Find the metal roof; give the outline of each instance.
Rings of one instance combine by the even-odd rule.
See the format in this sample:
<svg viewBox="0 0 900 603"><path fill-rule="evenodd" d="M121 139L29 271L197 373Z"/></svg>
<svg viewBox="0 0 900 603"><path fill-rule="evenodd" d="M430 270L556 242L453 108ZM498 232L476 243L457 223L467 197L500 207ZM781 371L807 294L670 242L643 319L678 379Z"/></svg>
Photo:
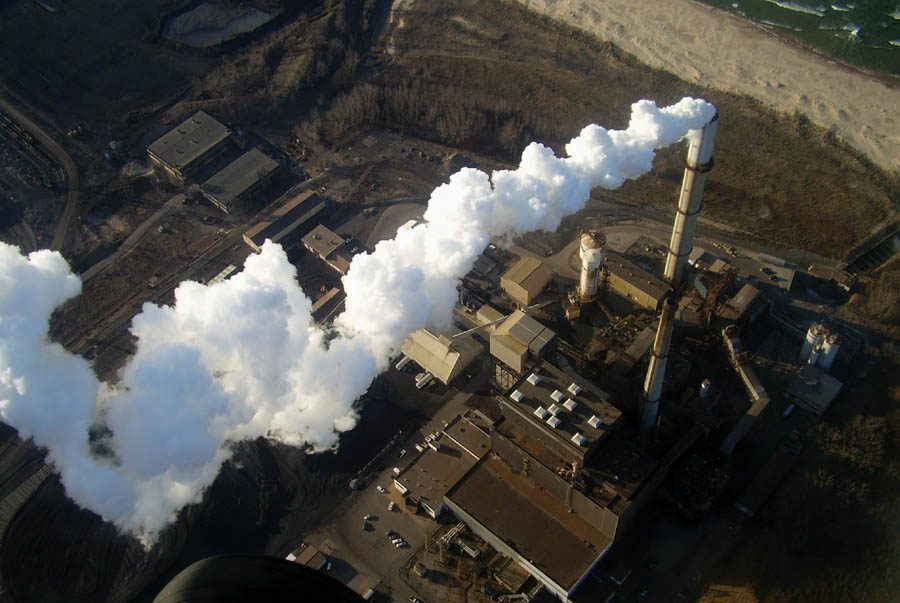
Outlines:
<svg viewBox="0 0 900 603"><path fill-rule="evenodd" d="M610 273L627 282L632 286L653 298L660 300L671 291L670 286L654 275L644 270L614 251L608 251L605 266Z"/></svg>
<svg viewBox="0 0 900 603"><path fill-rule="evenodd" d="M291 229L304 223L324 208L324 202L318 194L312 191L305 191L278 208L268 217L262 220L247 231L244 235L245 240L253 243L257 249L262 246L265 240L269 239L276 243L289 233Z"/></svg>
<svg viewBox="0 0 900 603"><path fill-rule="evenodd" d="M410 334L402 344L401 351L424 369L446 384L450 382L465 369L482 350L482 346L469 337L462 337L451 340L446 337L436 336L425 329L421 329Z"/></svg>
<svg viewBox="0 0 900 603"><path fill-rule="evenodd" d="M244 193L260 181L262 174L274 172L279 166L278 162L256 148L252 148L222 169L203 184L202 188L205 194L214 198L223 205L228 206Z"/></svg>
<svg viewBox="0 0 900 603"><path fill-rule="evenodd" d="M756 299L759 296L760 292L757 288L747 282L732 299L726 304L737 310L739 315L743 315L750 306Z"/></svg>
<svg viewBox="0 0 900 603"><path fill-rule="evenodd" d="M501 276L501 281L509 281L517 284L525 289L533 296L537 295L552 277L553 273L551 268L540 260L530 256L525 256L518 261L505 273Z"/></svg>
<svg viewBox="0 0 900 603"><path fill-rule="evenodd" d="M148 151L166 163L178 169L182 169L230 136L231 132L227 127L204 112L200 111L184 121L166 134L148 146Z"/></svg>
<svg viewBox="0 0 900 603"><path fill-rule="evenodd" d="M508 335L537 355L541 352L544 347L553 339L555 333L521 310L517 310L495 330L495 335Z"/></svg>

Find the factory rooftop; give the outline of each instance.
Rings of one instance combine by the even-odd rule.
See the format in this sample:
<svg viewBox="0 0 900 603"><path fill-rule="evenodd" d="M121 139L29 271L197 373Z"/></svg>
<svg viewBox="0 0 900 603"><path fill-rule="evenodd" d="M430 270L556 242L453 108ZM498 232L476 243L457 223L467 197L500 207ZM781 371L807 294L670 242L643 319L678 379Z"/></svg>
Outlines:
<svg viewBox="0 0 900 603"><path fill-rule="evenodd" d="M447 495L451 509L457 514L456 507L477 522L475 532L487 530L488 541L498 550L515 555L566 591L570 591L611 544L612 540L575 514L569 513L564 504L526 478L513 471L501 459L487 456L474 468L465 475Z"/></svg>
<svg viewBox="0 0 900 603"><path fill-rule="evenodd" d="M179 170L184 168L230 136L231 132L227 127L204 112L200 111L184 121L159 139L149 145L148 152L159 160Z"/></svg>
<svg viewBox="0 0 900 603"><path fill-rule="evenodd" d="M227 213L236 201L261 183L265 175L275 172L279 167L279 163L257 148L252 148L236 159L214 175L202 185L202 190L205 196L220 209Z"/></svg>
<svg viewBox="0 0 900 603"><path fill-rule="evenodd" d="M276 244L318 214L325 206L323 199L316 193L312 191L307 191L297 195L278 208L271 214L244 233L243 237L245 242L258 252L267 238Z"/></svg>
<svg viewBox="0 0 900 603"><path fill-rule="evenodd" d="M532 303L551 279L553 275L551 268L535 257L526 256L517 261L508 271L501 276L501 287L517 302L527 305Z"/></svg>
<svg viewBox="0 0 900 603"><path fill-rule="evenodd" d="M610 276L611 285L616 292L636 301L646 307L657 309L663 298L671 292L671 287L659 278L634 264L621 255L609 250L604 265Z"/></svg>
<svg viewBox="0 0 900 603"><path fill-rule="evenodd" d="M607 402L609 397L600 390L580 385L569 376L548 362L542 361L507 393L504 403L511 404L520 409L521 413L546 426L545 430L566 445L582 451L605 439L618 423L623 413Z"/></svg>
<svg viewBox="0 0 900 603"><path fill-rule="evenodd" d="M322 260L326 260L330 254L342 246L344 242L341 236L335 233L324 225L320 224L302 238L302 243L308 250L316 255Z"/></svg>
<svg viewBox="0 0 900 603"><path fill-rule="evenodd" d="M416 446L422 449L417 456L394 480L397 487L402 493L418 503L434 518L440 513L446 493L490 450L490 437L467 419L458 415L444 430L428 437L427 441Z"/></svg>
<svg viewBox="0 0 900 603"><path fill-rule="evenodd" d="M792 381L787 390L787 395L804 409L819 415L823 414L841 391L843 384L817 367L805 364L800 374Z"/></svg>

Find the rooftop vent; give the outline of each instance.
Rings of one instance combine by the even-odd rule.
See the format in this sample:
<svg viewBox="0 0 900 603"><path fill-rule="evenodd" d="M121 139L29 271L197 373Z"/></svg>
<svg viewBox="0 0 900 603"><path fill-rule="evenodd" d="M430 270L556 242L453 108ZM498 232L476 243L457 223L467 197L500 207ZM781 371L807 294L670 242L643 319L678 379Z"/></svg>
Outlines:
<svg viewBox="0 0 900 603"><path fill-rule="evenodd" d="M578 446L581 446L585 440L585 437L580 433L575 433L570 440Z"/></svg>
<svg viewBox="0 0 900 603"><path fill-rule="evenodd" d="M556 428L561 422L562 421L558 418L554 416L550 416L545 422L553 428Z"/></svg>
<svg viewBox="0 0 900 603"><path fill-rule="evenodd" d="M532 413L537 417L542 420L549 414L547 410L541 406L540 406Z"/></svg>
<svg viewBox="0 0 900 603"><path fill-rule="evenodd" d="M563 392L557 389L551 394L551 398L556 402L561 402L565 396Z"/></svg>
<svg viewBox="0 0 900 603"><path fill-rule="evenodd" d="M548 410L554 417L558 415L561 411L561 408L555 403L550 406Z"/></svg>
<svg viewBox="0 0 900 603"><path fill-rule="evenodd" d="M570 398L566 400L566 402L562 405L569 411L574 411L577 406L577 403L572 399Z"/></svg>
<svg viewBox="0 0 900 603"><path fill-rule="evenodd" d="M600 418L596 415L592 415L588 422L591 426L595 428L599 428L599 426L603 424L603 422L601 418Z"/></svg>
<svg viewBox="0 0 900 603"><path fill-rule="evenodd" d="M517 389L510 394L510 398L516 402L520 402L524 398L524 394L520 391Z"/></svg>
<svg viewBox="0 0 900 603"><path fill-rule="evenodd" d="M577 395L583 390L580 386L573 382L570 385L567 389L568 392L572 395L578 396Z"/></svg>
<svg viewBox="0 0 900 603"><path fill-rule="evenodd" d="M537 375L537 373L532 373L528 376L527 380L530 384L535 386L539 384L541 380L540 376Z"/></svg>

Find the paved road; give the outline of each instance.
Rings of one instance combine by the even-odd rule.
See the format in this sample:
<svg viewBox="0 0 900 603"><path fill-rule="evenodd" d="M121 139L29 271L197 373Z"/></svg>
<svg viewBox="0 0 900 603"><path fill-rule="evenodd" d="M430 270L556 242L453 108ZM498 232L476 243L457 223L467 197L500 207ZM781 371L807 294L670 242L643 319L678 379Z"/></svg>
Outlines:
<svg viewBox="0 0 900 603"><path fill-rule="evenodd" d="M56 250L60 250L64 242L68 228L77 206L79 182L79 174L74 162L69 154L45 132L26 116L9 103L6 99L0 97L0 109L20 126L38 140L65 172L68 187L67 200L63 213L57 224L53 239L49 248Z"/></svg>

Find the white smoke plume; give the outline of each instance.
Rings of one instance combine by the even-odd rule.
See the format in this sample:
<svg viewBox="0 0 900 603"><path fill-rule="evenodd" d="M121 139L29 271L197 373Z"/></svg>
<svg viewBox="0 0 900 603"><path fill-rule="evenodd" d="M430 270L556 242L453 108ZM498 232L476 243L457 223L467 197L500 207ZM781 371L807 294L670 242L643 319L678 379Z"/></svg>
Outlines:
<svg viewBox="0 0 900 603"><path fill-rule="evenodd" d="M353 428L358 420L354 404L413 329L449 324L458 282L493 236L556 229L562 218L583 208L593 186L613 188L650 170L655 150L697 134L716 112L707 101L687 98L662 110L649 100L634 103L628 129L620 131L589 125L565 147L569 157L559 158L548 148L534 142L524 150L519 168L488 173L464 168L432 193L423 224L400 230L394 239L379 243L372 254L356 256L344 281L347 308L335 323L336 334L326 343L326 334L310 317L311 303L302 292L281 247L267 242L259 254L248 257L243 271L226 281L207 286L185 281L176 289L174 306L146 304L131 324L138 346L116 384L100 383L84 360L48 340L47 327L53 309L80 292L80 282L58 253L43 250L23 256L17 248L0 243L0 416L24 437L46 447L70 498L149 544L184 505L199 501L230 454L228 442L262 436L319 451L335 447L339 433ZM88 429L97 423L109 426L112 457L96 457L89 448Z"/></svg>

